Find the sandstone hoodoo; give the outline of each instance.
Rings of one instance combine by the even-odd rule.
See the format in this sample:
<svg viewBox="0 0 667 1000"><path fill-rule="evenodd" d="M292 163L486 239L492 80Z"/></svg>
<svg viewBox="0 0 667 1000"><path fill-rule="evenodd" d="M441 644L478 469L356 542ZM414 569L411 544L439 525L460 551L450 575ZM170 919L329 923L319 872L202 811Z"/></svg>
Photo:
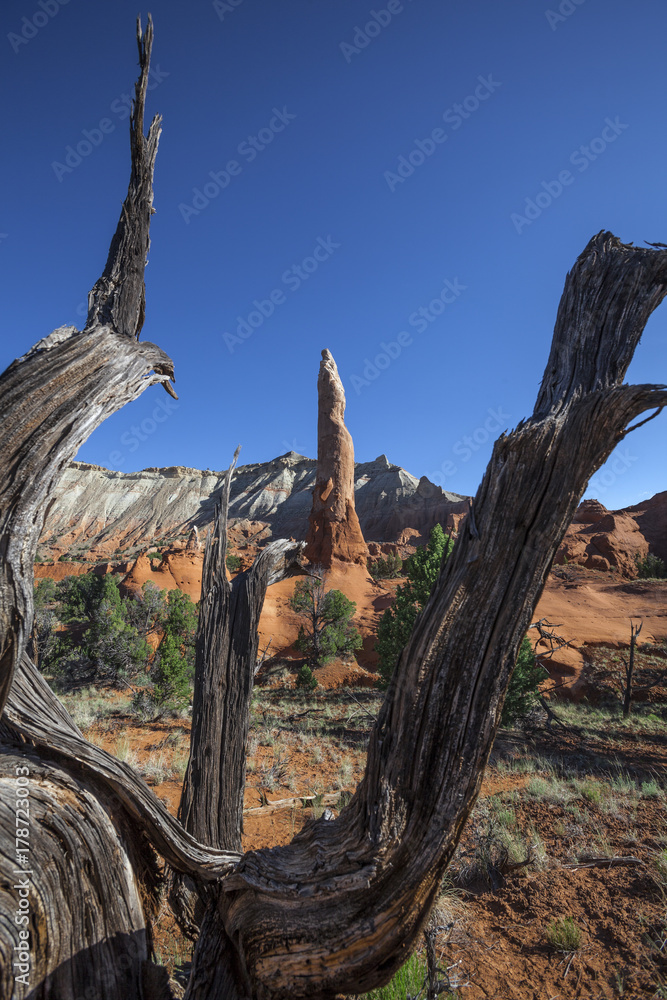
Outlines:
<svg viewBox="0 0 667 1000"><path fill-rule="evenodd" d="M313 564L328 569L332 567L334 559L367 567L368 550L356 513L354 497L355 475L353 441L344 421L345 395L335 362L330 352L324 349L318 379L318 447L317 472L305 551L306 558Z"/></svg>

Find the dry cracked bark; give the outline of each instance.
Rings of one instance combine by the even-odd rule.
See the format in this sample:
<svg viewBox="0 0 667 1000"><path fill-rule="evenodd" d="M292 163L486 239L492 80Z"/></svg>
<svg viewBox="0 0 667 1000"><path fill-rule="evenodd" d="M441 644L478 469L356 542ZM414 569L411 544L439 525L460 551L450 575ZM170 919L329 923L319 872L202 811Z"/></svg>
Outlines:
<svg viewBox="0 0 667 1000"><path fill-rule="evenodd" d="M102 421L157 382L170 389L174 363L156 344L137 342L144 314L144 276L153 198L152 179L161 119L155 116L145 137L143 133L144 104L153 34L150 18L145 34L137 27L141 71L135 90L135 102L131 122L132 169L129 187L103 275L89 295L89 314L83 332L71 326L57 329L14 362L0 377L0 553L0 709L4 706L13 674L25 647L32 611L32 569L37 543L60 476L83 443Z"/></svg>
<svg viewBox="0 0 667 1000"><path fill-rule="evenodd" d="M337 820L312 822L288 846L239 854L198 844L160 806L138 777L84 740L26 660L17 675L0 734L0 864L5 882L0 893L0 982L11 997L10 949L16 940L12 883L15 814L6 807L18 767L28 767L35 804L30 830L37 873L31 897L37 916L32 922L33 998L75 999L86 976L105 1000L127 1000L150 993L149 930L155 881L155 851L202 886L207 904L195 955L188 998L332 998L338 992L361 992L385 982L413 949L480 786L512 667L557 548L589 479L643 411L667 405L665 386L624 386L623 378L648 318L667 292L667 252L626 246L607 232L593 238L566 279L550 356L532 417L498 440L469 518L400 659L370 742L366 772L354 798ZM140 41L142 64L132 136L133 178L107 268L92 294L90 319L83 332L58 330L0 376L0 539L0 705L4 703L32 621L32 564L46 509L61 471L94 426L154 382L169 383L172 363L156 346L136 343L143 316L143 276L152 198L152 167L160 121L139 138L152 29ZM211 585L200 655L209 672L233 662L224 652L239 642L235 663L250 663L265 580L260 577L242 630L224 576L224 532L210 548ZM208 836L226 841L238 835L245 723L228 726L216 803L221 812ZM197 726L209 731L208 752L220 754L219 722L199 712ZM188 795L194 801L207 775L192 768ZM248 705L248 680L241 679L236 705Z"/></svg>
<svg viewBox="0 0 667 1000"><path fill-rule="evenodd" d="M16 919L24 868L29 883L30 999L94 996L117 1000L141 995L155 983L155 967L150 964L150 922L157 878L155 848L200 877L217 877L236 860L234 855L205 850L179 827L140 779L86 742L28 660L23 658L33 616L33 567L37 543L61 473L96 426L150 386L161 383L172 395L173 362L157 345L137 342L144 316L144 278L153 196L153 172L161 121L155 116L145 137L143 130L144 107L153 34L150 17L145 34L137 23L140 71L130 125L132 167L128 191L102 276L90 293L88 318L83 331L63 326L44 338L0 375L0 708L5 707L0 738L0 994L7 998L28 996L13 964L23 927ZM17 781L29 777L29 851L26 865L17 854L17 820L26 821Z"/></svg>
<svg viewBox="0 0 667 1000"><path fill-rule="evenodd" d="M202 586L195 658L195 683L190 754L179 811L179 818L190 833L200 841L216 848L240 852L243 827L243 800L246 772L246 746L259 640L259 620L268 586L302 570L303 543L278 540L269 544L256 559L252 567L229 582L226 575L227 513L231 480L239 449L227 473L215 515L213 530L207 536L202 575Z"/></svg>
<svg viewBox="0 0 667 1000"><path fill-rule="evenodd" d="M353 799L336 821L311 823L289 846L249 853L223 882L202 926L188 998L202 1000L219 994L232 998L332 998L339 992L364 992L387 980L413 949L480 787L483 771L499 722L503 699L520 643L530 623L554 555L590 478L643 412L667 404L665 386L622 384L625 373L648 318L667 292L667 252L634 248L603 231L591 240L565 281L550 355L532 416L499 440L473 503L474 517L461 534L402 655L370 741L366 773Z"/></svg>

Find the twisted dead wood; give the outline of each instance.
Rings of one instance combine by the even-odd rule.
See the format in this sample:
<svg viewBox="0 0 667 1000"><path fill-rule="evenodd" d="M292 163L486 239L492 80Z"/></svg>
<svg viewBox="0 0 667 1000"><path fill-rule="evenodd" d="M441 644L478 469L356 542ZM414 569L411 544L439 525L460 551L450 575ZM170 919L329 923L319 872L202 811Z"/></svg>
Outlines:
<svg viewBox="0 0 667 1000"><path fill-rule="evenodd" d="M258 627L267 587L301 570L304 543L278 540L268 545L248 570L229 581L226 574L227 516L231 479L238 455L239 448L227 473L216 509L213 530L207 537L202 574L202 588L196 645L195 682L190 754L178 816L188 831L200 841L216 848L240 852L243 827L243 801L246 772L246 746L259 640Z"/></svg>
<svg viewBox="0 0 667 1000"><path fill-rule="evenodd" d="M113 801L117 810L123 810L134 826L173 868L204 881L215 880L232 868L241 857L239 852L219 850L200 843L182 827L131 766L86 740L47 683L25 654L15 676L2 720L17 738L27 738L33 746L62 767L69 767L91 786L101 788L106 798Z"/></svg>
<svg viewBox="0 0 667 1000"><path fill-rule="evenodd" d="M25 648L33 613L33 566L37 545L61 473L100 422L158 382L171 390L172 361L157 345L135 341L143 321L144 277L152 203L152 177L160 127L159 115L153 121L146 139L142 128L152 37L151 20L144 36L137 25L141 68L131 120L132 171L130 184L104 273L90 295L88 320L82 333L72 326L57 329L11 365L0 377L0 711L5 704L13 673Z"/></svg>
<svg viewBox="0 0 667 1000"><path fill-rule="evenodd" d="M153 33L150 17L145 35L137 25L140 71L131 118L132 177L104 272L90 295L88 320L83 331L63 326L44 338L0 376L0 708L7 707L0 733L0 996L68 1000L92 996L113 1000L147 997L161 976L150 962L150 921L154 914L157 868L152 841L172 862L201 879L221 874L236 857L208 851L187 836L135 774L86 742L28 661L18 672L33 618L33 566L37 543L61 473L96 426L151 385L160 383L172 393L173 362L158 346L136 343L144 315L144 276L152 203L153 168L160 129L160 117L154 119L146 138L143 133L144 106ZM17 980L15 963L24 927L15 917L22 902L28 902L29 968L25 979ZM28 855L16 856L17 818L28 829ZM19 778L26 780L28 815L18 813L25 800L17 797Z"/></svg>
<svg viewBox="0 0 667 1000"><path fill-rule="evenodd" d="M533 415L508 436L501 435L472 507L471 528L462 533L404 652L371 738L366 773L357 793L338 820L313 822L287 847L248 853L227 877L211 882L210 875L234 864L234 852L214 852L178 835L143 787L101 753L94 754L34 680L18 680L2 734L0 856L4 879L0 895L0 983L7 984L13 938L11 881L13 814L5 809L14 768L28 766L33 779L36 918L31 922L35 999L58 996L71 1000L92 980L106 1000L145 996L154 862L150 841L176 866L210 885L188 996L193 1000L205 998L332 998L338 991L363 992L387 980L415 945L480 785L513 664L558 545L591 476L642 412L667 405L665 386L626 386L621 382L648 317L667 291L667 254L626 246L606 232L591 241L565 282L551 354ZM0 704L4 703L14 667L20 661L31 619L32 563L47 504L64 465L99 421L151 384L170 381L171 362L156 346L136 343L143 316L143 271L149 222L154 149L140 137L151 34L139 35L141 75L132 127L133 178L105 272L91 294L89 321L82 333L68 327L54 332L0 376L0 552ZM274 570L246 579L248 617L238 629L241 594L232 602L224 576L224 531L211 546L209 628L201 650L240 708L247 707L249 680L226 672L230 663L254 664L259 596ZM219 771L211 783L219 839L238 836L246 724L208 715L199 704L196 727L206 736L192 752L197 761L218 754ZM199 824L194 807L188 806L188 823ZM198 699L208 679L200 670ZM194 763L188 785L194 792Z"/></svg>
<svg viewBox="0 0 667 1000"><path fill-rule="evenodd" d="M364 992L388 980L414 947L480 787L483 771L499 722L503 698L518 651L543 588L554 555L589 480L642 412L667 405L665 386L621 384L648 317L667 292L667 253L628 246L604 231L592 239L566 279L550 355L533 415L498 441L473 504L475 530L462 532L402 655L370 741L366 772L354 798L335 822L313 822L287 846L248 853L223 885L202 926L188 998L194 1000L217 996L279 1000L300 997L325 1000L341 992Z"/></svg>

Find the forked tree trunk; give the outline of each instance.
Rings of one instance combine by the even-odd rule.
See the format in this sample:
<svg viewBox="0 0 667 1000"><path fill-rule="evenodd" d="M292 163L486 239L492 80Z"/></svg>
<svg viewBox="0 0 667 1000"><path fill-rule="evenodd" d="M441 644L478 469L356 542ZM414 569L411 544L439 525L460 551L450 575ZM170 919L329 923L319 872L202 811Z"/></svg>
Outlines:
<svg viewBox="0 0 667 1000"><path fill-rule="evenodd" d="M366 773L353 799L336 821L311 823L289 846L248 853L233 873L224 878L202 926L188 998L198 1000L216 997L326 1000L341 992L364 992L386 981L413 950L480 787L509 678L555 553L590 478L627 432L631 421L647 409L667 405L665 386L623 386L623 379L646 322L667 291L667 252L623 245L608 232L594 236L568 276L558 312L551 353L532 417L498 440L466 524L401 657L370 741Z"/></svg>
<svg viewBox="0 0 667 1000"><path fill-rule="evenodd" d="M102 1000L130 1000L149 995L148 935L154 874L152 846L177 870L210 887L188 995L193 1000L208 998L331 998L338 992L363 992L387 980L413 949L480 786L511 670L558 545L592 473L602 464L638 414L667 404L665 387L621 384L647 319L667 291L667 254L662 250L633 248L602 232L591 241L566 280L550 357L532 417L498 441L466 525L402 656L371 738L365 779L338 820L312 822L289 846L239 855L202 846L177 824L132 771L83 739L39 676L25 659L15 678L1 736L0 868L1 983L6 992L14 986L8 964L18 937L14 814L6 809L14 794L17 767L29 767L34 809L31 827L32 966L31 997L76 1000L84 975ZM60 472L100 420L154 382L168 383L172 363L157 347L136 342L143 315L143 271L152 198L151 176L159 126L155 120L146 141L140 133L151 31L139 42L142 68L133 123L133 175L106 272L94 291L86 330L57 331L0 376L0 542L0 705L4 703L32 622L32 566L39 534ZM216 672L231 691L233 662L248 667L256 650L256 598L247 597L248 618L240 631L231 617L242 607L221 584L225 550L218 522L218 542L211 542L210 604L202 634L209 678ZM216 798L215 838L237 837L246 723L238 724L223 720L224 758L211 787ZM198 702L196 740L186 796L188 823L199 824L197 794L207 779L201 762L208 753L220 760L218 721ZM247 707L248 678L243 674L236 704ZM257 594L272 576L256 577Z"/></svg>
<svg viewBox="0 0 667 1000"><path fill-rule="evenodd" d="M624 662L626 679L623 702L623 718L629 717L631 710L633 694L633 684L635 660L635 655L637 638L641 631L643 626L643 621L636 627L631 621L631 633L628 660Z"/></svg>
<svg viewBox="0 0 667 1000"><path fill-rule="evenodd" d="M231 584L226 575L227 513L231 480L238 455L238 448L224 482L212 530L207 537L202 574L202 586L195 658L195 682L190 756L178 815L188 832L201 842L216 848L240 852L243 829L243 801L246 773L246 745L259 639L258 627L267 587L300 570L304 543L279 540L268 545L249 570L237 575Z"/></svg>

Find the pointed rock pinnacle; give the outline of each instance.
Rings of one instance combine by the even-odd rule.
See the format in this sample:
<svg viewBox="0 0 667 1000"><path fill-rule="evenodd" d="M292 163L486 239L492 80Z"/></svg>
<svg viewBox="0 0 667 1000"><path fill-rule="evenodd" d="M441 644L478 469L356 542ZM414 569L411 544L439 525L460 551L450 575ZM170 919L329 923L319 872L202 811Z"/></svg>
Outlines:
<svg viewBox="0 0 667 1000"><path fill-rule="evenodd" d="M305 557L314 565L330 568L334 559L366 566L368 553L356 513L354 499L354 450L351 436L344 423L345 394L334 359L328 350L323 350L318 379L318 451L316 483L313 492L313 503L306 543Z"/></svg>

